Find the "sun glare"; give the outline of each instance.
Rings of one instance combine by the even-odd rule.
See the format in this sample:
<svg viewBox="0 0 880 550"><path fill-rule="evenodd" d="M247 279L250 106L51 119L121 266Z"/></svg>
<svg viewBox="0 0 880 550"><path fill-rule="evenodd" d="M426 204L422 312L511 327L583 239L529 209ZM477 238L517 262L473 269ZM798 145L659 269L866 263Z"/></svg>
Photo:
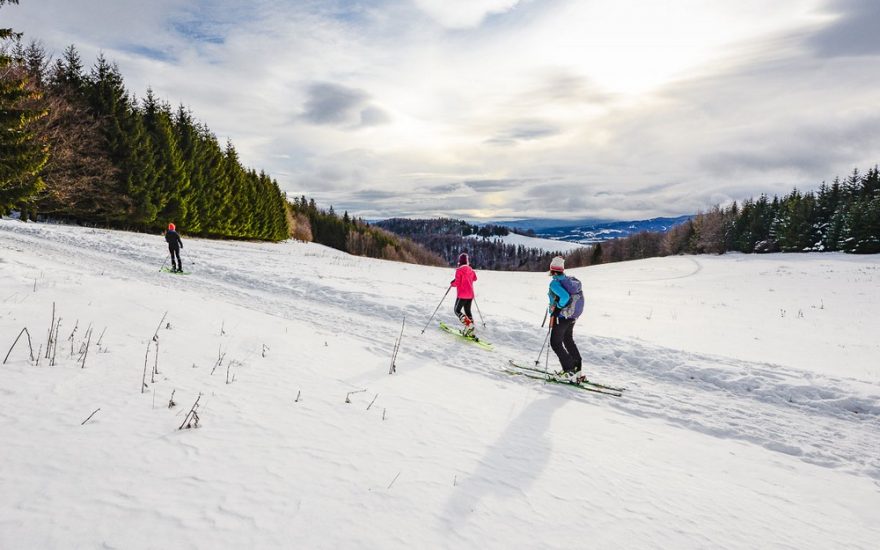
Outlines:
<svg viewBox="0 0 880 550"><path fill-rule="evenodd" d="M550 61L572 67L607 91L619 94L636 94L648 92L697 68L710 69L713 61L724 57L730 46L779 29L779 20L767 17L769 11L780 8L759 8L755 5L747 6L725 5L713 2L637 2L633 0L620 0L616 2L575 2L548 16L533 39L530 54L532 64Z"/></svg>

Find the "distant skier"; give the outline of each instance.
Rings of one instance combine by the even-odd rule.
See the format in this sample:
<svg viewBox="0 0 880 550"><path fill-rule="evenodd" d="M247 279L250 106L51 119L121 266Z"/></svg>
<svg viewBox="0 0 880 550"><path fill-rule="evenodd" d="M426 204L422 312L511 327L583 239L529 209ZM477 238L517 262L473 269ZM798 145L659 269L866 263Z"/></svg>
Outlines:
<svg viewBox="0 0 880 550"><path fill-rule="evenodd" d="M182 262L180 258L180 250L183 246L180 236L177 232L174 223L169 223L167 232L165 234L165 239L168 244L172 262L172 272L182 272Z"/></svg>
<svg viewBox="0 0 880 550"><path fill-rule="evenodd" d="M557 256L552 259L549 274L552 278L548 290L551 334L550 332L550 343L562 366L563 370L561 377L569 381L577 383L585 379L581 371L582 359L578 349L573 340L573 331L577 318L581 315L584 305L584 300L580 281L573 277L567 277L564 272L564 258Z"/></svg>
<svg viewBox="0 0 880 550"><path fill-rule="evenodd" d="M474 334L474 325L471 311L471 307L474 297L474 292L473 283L477 280L477 276L473 269L469 266L469 259L466 252L462 252L458 258L458 267L455 273L455 278L449 285L457 288L457 298L455 304L454 312L464 326L462 334L467 337L476 338Z"/></svg>

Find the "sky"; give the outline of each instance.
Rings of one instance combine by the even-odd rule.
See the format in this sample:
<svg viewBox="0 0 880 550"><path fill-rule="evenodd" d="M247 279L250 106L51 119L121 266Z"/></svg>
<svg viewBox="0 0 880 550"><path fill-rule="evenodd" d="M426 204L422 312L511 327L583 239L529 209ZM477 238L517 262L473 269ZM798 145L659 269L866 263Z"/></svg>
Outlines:
<svg viewBox="0 0 880 550"><path fill-rule="evenodd" d="M288 0L26 0L0 8L0 20L57 55L74 43L89 66L101 52L119 65L129 90L142 97L148 88L174 105L185 104L223 140L230 138L247 166L265 170L292 196L307 195L320 204L367 218L451 216L477 220L543 217L629 220L689 214L745 198L807 189L880 163L880 19L880 2L873 0L664 0L381 0L360 2Z"/></svg>

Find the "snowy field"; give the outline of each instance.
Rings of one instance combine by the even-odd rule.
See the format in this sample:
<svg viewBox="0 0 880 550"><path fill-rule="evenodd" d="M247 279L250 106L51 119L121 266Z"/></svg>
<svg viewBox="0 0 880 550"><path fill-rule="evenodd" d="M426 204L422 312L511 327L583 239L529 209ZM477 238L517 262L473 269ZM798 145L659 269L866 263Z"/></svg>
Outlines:
<svg viewBox="0 0 880 550"><path fill-rule="evenodd" d="M31 361L24 336L0 370L0 548L560 548L878 548L880 525L880 258L836 254L673 257L571 270L583 281L589 301L575 332L590 379L627 387L621 399L504 374L507 360L535 361L547 333L541 326L547 281L546 274L478 271L477 302L486 325L480 335L495 346L488 352L437 329L437 320L453 322L451 295L423 335L421 331L446 289L453 271L352 257L319 245L290 242L270 244L183 239L188 277L159 272L166 249L160 236L4 221L0 223L0 354L26 326L39 361ZM54 303L58 338L54 366L45 356ZM198 398L198 428L177 430ZM405 315L406 323L393 376L389 374L391 355Z"/></svg>

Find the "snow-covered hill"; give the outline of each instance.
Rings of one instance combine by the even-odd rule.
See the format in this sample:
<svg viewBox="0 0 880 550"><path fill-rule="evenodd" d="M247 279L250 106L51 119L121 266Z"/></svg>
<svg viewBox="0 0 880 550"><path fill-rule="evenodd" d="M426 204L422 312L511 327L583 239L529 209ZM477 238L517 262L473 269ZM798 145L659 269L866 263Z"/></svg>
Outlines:
<svg viewBox="0 0 880 550"><path fill-rule="evenodd" d="M436 320L453 321L451 296L422 333L453 271L352 257L317 245L220 242L184 238L188 277L158 272L165 253L162 237L1 220L0 231L0 354L26 326L39 362L32 362L23 336L0 371L0 548L875 548L880 536L880 427L879 258L836 255L674 257L572 270L587 288L587 311L575 330L590 378L627 387L619 399L504 374L506 360L534 361L542 345L546 274L478 271L477 300L485 324L480 333L496 348L490 353L436 329ZM54 306L59 327L54 366L44 355ZM198 398L199 429L177 430ZM395 374L388 374L392 351L406 317Z"/></svg>

